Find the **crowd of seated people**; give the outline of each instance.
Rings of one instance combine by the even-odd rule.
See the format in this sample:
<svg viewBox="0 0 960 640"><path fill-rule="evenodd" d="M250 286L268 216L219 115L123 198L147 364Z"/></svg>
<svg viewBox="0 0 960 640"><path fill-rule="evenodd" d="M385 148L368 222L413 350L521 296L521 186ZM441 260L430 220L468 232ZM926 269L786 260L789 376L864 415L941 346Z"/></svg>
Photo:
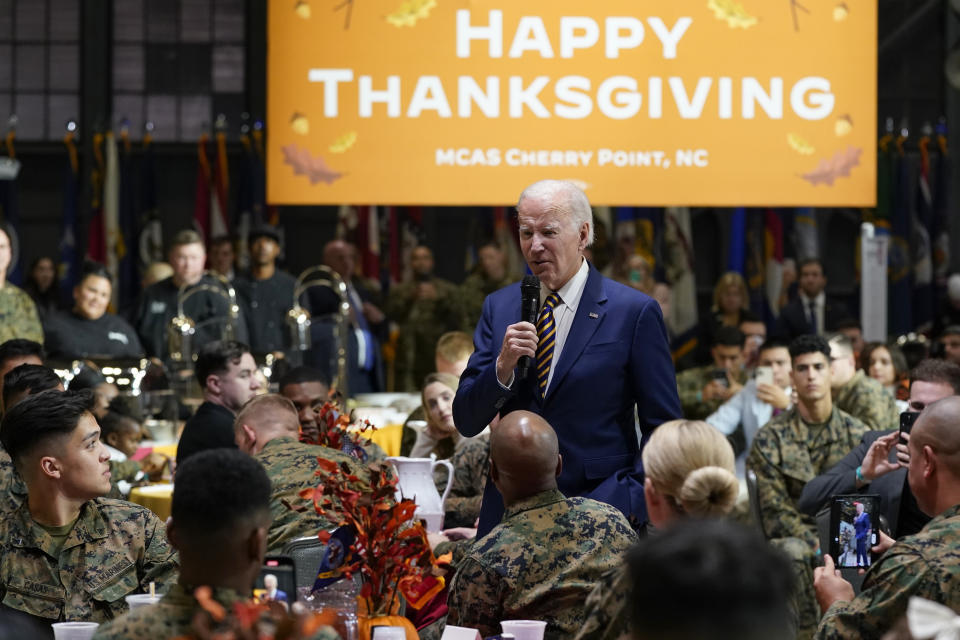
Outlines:
<svg viewBox="0 0 960 640"><path fill-rule="evenodd" d="M453 407L486 297L516 280L499 245L483 245L477 271L459 286L436 276L431 249L418 246L411 255L412 279L382 296L356 273L356 248L338 239L324 246L323 260L348 287L348 389L420 391L421 406L408 420L399 454L451 460L455 470L445 515L447 531L430 537L437 550L455 549L453 564L435 610L446 614L419 629L423 638L439 638L447 624L477 629L485 637L498 634L504 618L545 620L545 638L880 638L907 614L911 595L960 608L960 400L960 314L947 305L929 341L868 343L846 309L827 296L824 267L817 259L800 262L798 286L769 325L750 312L747 287L740 274L726 274L715 284L713 306L698 330L701 347L676 374L680 412L642 436L640 489L631 496L646 518L639 520L598 499L564 495L557 486L565 465L554 420L523 410L499 415L475 438L460 434ZM355 438L336 450L323 444L321 407L337 397L327 353L314 353L301 367L281 367L271 394L257 375L257 357L289 357L282 329L294 297L294 278L277 267L283 235L267 226L251 233L252 269L236 271L221 240L208 257L202 239L192 231L177 233L168 256L173 273L147 287L130 321L107 310L113 282L103 269L91 264L65 307L52 304L45 265L38 263L29 296L20 297L10 284L0 302L15 310L0 348L3 418L0 427L0 613L26 616L10 624L48 623L63 620L100 622L97 638L174 637L189 632L202 605L195 588L206 585L224 607L248 597L266 553L281 554L291 543L337 526L330 514L290 508L315 483L318 466L331 462L348 471L385 460L378 445ZM171 364L165 329L187 287L208 284L184 309L198 323L229 314L227 299L211 290L233 282L240 312L233 341L214 331L200 337L193 371L204 401L183 427L175 461L156 454L138 455L144 420L105 378L86 372L64 387L49 361L146 356ZM842 579L816 526L835 495L879 495L882 526L862 587ZM124 500L133 487L159 478L176 469L171 520L165 525L149 510ZM619 279L635 292L657 292L649 264L625 258ZM503 496L504 515L486 534L475 537L487 486ZM163 596L159 604L128 614L125 596L149 591L151 582ZM332 304L319 289L299 299L321 318ZM902 412L920 414L910 434L899 433ZM401 330L390 349L390 322Z"/></svg>

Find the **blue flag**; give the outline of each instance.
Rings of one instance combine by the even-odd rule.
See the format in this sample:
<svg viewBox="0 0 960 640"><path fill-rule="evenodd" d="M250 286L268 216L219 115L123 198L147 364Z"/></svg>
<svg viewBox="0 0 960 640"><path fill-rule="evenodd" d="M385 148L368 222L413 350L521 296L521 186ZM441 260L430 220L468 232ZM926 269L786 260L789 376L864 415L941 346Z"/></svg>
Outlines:
<svg viewBox="0 0 960 640"><path fill-rule="evenodd" d="M911 212L916 184L916 177L911 179L911 167L907 157L901 154L897 159L893 205L890 226L891 236L888 257L888 334L899 335L911 331L913 327L912 316L912 305L904 302L911 300L912 278L912 264L910 248L910 238L912 218Z"/></svg>
<svg viewBox="0 0 960 640"><path fill-rule="evenodd" d="M746 240L746 227L747 221L746 210L742 207L738 207L733 210L731 218L731 222L728 249L727 271L733 271L745 276Z"/></svg>

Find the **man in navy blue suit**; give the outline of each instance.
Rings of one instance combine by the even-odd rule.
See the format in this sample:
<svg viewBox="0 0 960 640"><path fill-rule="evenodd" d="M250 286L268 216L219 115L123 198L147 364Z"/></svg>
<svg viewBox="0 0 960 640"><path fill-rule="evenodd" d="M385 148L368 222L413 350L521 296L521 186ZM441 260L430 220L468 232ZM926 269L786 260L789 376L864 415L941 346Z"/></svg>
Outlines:
<svg viewBox="0 0 960 640"><path fill-rule="evenodd" d="M641 444L659 424L681 416L674 371L661 312L656 300L604 277L582 255L593 239L592 211L584 193L571 182L546 180L531 185L521 195L517 206L522 253L531 271L541 280L540 310L536 325L521 320L521 294L519 282L487 296L474 338L476 348L462 376L454 404L454 421L463 436L475 436L497 415L521 409L541 414L556 429L563 463L557 486L567 496L586 496L618 507L638 528L647 519L642 494ZM502 499L491 481L486 484L477 537L484 535L499 522L503 512ZM518 379L517 365L523 355L533 359L527 379Z"/></svg>

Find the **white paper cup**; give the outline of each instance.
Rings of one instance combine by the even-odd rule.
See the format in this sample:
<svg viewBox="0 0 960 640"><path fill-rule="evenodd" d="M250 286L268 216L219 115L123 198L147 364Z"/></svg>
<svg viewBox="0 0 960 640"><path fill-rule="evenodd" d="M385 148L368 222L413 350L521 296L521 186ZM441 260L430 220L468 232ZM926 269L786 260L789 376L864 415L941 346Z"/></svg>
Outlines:
<svg viewBox="0 0 960 640"><path fill-rule="evenodd" d="M135 594L126 596L125 599L131 611L132 611L138 608L155 604L160 601L161 595L152 596L149 594Z"/></svg>
<svg viewBox="0 0 960 640"><path fill-rule="evenodd" d="M55 640L90 640L93 636L100 624L92 622L64 622L60 623L53 623L52 626Z"/></svg>
<svg viewBox="0 0 960 640"><path fill-rule="evenodd" d="M512 633L516 640L543 640L547 622L542 621L524 620L509 620L501 622L503 633Z"/></svg>
<svg viewBox="0 0 960 640"><path fill-rule="evenodd" d="M396 626L375 626L372 631L371 640L406 640L406 630L404 627Z"/></svg>

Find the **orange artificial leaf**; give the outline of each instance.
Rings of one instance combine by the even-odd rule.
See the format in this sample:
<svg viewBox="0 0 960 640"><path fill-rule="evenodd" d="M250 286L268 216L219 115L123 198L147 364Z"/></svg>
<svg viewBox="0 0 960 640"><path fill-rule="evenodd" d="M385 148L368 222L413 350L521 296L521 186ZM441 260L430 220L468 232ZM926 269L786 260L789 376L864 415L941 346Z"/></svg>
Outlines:
<svg viewBox="0 0 960 640"><path fill-rule="evenodd" d="M220 622L225 618L226 612L223 606L212 598L212 590L206 586L201 586L194 590L194 596L203 609L208 612L215 621Z"/></svg>
<svg viewBox="0 0 960 640"><path fill-rule="evenodd" d="M823 184L831 187L836 179L849 176L852 169L858 165L863 150L851 146L845 150L839 151L830 158L821 159L815 169L800 176L815 186Z"/></svg>
<svg viewBox="0 0 960 640"><path fill-rule="evenodd" d="M317 464L319 468L330 473L336 472L339 468L338 464L325 458L319 457L317 459Z"/></svg>
<svg viewBox="0 0 960 640"><path fill-rule="evenodd" d="M281 148L284 155L284 162L292 167L295 175L304 175L309 178L312 185L321 182L331 184L345 175L335 171L328 165L322 156L313 157L307 148L299 148L294 143Z"/></svg>

